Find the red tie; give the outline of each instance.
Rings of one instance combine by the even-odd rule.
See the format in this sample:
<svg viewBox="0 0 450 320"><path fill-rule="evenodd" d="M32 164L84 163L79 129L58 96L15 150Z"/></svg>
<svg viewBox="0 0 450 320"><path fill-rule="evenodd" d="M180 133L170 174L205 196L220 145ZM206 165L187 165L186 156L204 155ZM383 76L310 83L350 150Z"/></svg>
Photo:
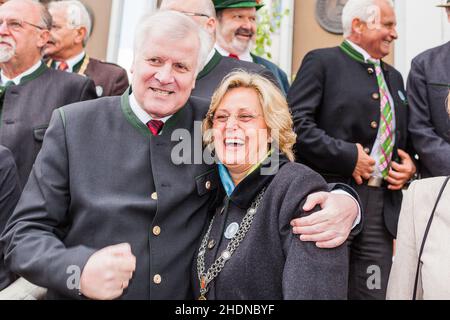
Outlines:
<svg viewBox="0 0 450 320"><path fill-rule="evenodd" d="M61 61L58 67L58 70L63 71L69 70L68 69L68 65L65 61Z"/></svg>
<svg viewBox="0 0 450 320"><path fill-rule="evenodd" d="M235 59L240 60L238 56L239 55L236 55L231 53L230 52L229 57Z"/></svg>
<svg viewBox="0 0 450 320"><path fill-rule="evenodd" d="M147 126L151 132L154 136L158 136L164 126L164 122L160 120L152 120L147 123Z"/></svg>

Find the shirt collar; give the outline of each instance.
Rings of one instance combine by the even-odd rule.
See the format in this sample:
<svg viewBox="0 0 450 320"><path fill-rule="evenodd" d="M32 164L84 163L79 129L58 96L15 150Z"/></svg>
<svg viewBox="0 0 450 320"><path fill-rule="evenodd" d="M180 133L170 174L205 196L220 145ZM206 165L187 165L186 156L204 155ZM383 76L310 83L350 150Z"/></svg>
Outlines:
<svg viewBox="0 0 450 320"><path fill-rule="evenodd" d="M371 57L369 53L364 49L348 39L345 40L358 52L362 55L363 55L365 61L368 62L372 62L374 61L380 63L380 59L376 59Z"/></svg>
<svg viewBox="0 0 450 320"><path fill-rule="evenodd" d="M220 178L225 191L229 198L231 196L236 188L236 186L233 181L229 172L225 165L221 163L218 164ZM251 168L247 173L247 177L260 168L265 161L273 154L273 150L272 150L267 153L267 154L262 160Z"/></svg>
<svg viewBox="0 0 450 320"><path fill-rule="evenodd" d="M27 70L21 74L20 74L16 77L12 79L9 79L1 70L1 80L3 84L5 84L9 81L12 81L15 85L19 85L21 80L25 77L35 72L41 66L42 62L40 59L37 63Z"/></svg>
<svg viewBox="0 0 450 320"><path fill-rule="evenodd" d="M153 119L139 104L136 99L134 93L130 93L129 100L130 106L132 110L137 117L143 124L147 125L147 123ZM171 115L161 119L157 119L165 123L173 116Z"/></svg>
<svg viewBox="0 0 450 320"><path fill-rule="evenodd" d="M253 62L253 59L251 55L249 50L246 51L246 52L241 55L238 56L240 60L249 62ZM217 42L215 45L215 49L223 56L224 56L228 57L230 53L219 45Z"/></svg>
<svg viewBox="0 0 450 320"><path fill-rule="evenodd" d="M82 61L86 54L85 51L82 51L81 53L69 59L65 60L68 66L67 72L73 72L73 70L74 66L78 64L81 60ZM60 63L62 62L58 61L56 63L56 67L58 68Z"/></svg>

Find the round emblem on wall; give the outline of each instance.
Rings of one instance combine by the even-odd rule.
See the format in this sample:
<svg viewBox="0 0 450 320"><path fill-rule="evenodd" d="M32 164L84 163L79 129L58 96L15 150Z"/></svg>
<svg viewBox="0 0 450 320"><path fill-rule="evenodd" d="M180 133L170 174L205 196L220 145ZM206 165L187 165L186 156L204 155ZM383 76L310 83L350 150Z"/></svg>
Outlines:
<svg viewBox="0 0 450 320"><path fill-rule="evenodd" d="M330 33L339 34L343 34L342 21L342 12L344 7L348 0L317 0L316 7L316 18L321 27Z"/></svg>

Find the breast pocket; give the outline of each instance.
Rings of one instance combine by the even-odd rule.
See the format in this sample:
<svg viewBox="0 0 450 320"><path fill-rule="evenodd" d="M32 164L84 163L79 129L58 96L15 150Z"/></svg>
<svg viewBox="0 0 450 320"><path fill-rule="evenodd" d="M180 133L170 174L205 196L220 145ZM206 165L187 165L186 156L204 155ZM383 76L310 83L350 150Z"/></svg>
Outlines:
<svg viewBox="0 0 450 320"><path fill-rule="evenodd" d="M47 124L48 125L44 125L33 128L33 134L35 141L40 142L42 143L47 129L49 125Z"/></svg>
<svg viewBox="0 0 450 320"><path fill-rule="evenodd" d="M213 191L217 190L218 186L219 180L218 174L216 169L213 169L195 178L196 182L197 191L199 196L203 196Z"/></svg>

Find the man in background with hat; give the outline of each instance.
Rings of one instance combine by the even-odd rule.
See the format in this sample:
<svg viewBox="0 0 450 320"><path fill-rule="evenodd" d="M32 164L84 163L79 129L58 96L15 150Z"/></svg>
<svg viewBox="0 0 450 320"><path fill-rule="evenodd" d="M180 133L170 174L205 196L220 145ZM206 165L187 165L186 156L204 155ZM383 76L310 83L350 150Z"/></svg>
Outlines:
<svg viewBox="0 0 450 320"><path fill-rule="evenodd" d="M213 0L216 11L218 24L217 29L217 36L216 49L222 55L241 60L257 63L269 69L276 77L285 95L289 89L289 81L286 73L273 63L261 57L255 55L250 52L251 48L255 41L257 28L257 20L256 13L260 8L264 6L259 0L249 0L245 1L239 0Z"/></svg>
<svg viewBox="0 0 450 320"><path fill-rule="evenodd" d="M216 14L213 2L210 0L187 0L183 1L175 0L163 0L160 7L161 10L172 10L180 12L191 18L212 37L211 41L212 46L205 66L198 75L196 80L195 87L192 92L192 96L201 97L210 100L215 90L226 76L236 69L240 69L259 74L267 78L279 86L278 81L270 70L256 63L239 60L223 56L213 47L216 40L216 29L217 23Z"/></svg>
<svg viewBox="0 0 450 320"><path fill-rule="evenodd" d="M413 144L419 156L421 177L426 177L445 176L450 175L450 124L446 107L446 100L450 87L450 41L445 44L428 50L420 54L412 60L411 70L409 75L407 88L410 110L409 131L411 135ZM450 0L444 4L438 6L446 9L449 21L450 23Z"/></svg>
<svg viewBox="0 0 450 320"><path fill-rule="evenodd" d="M50 35L50 39L45 48L45 54L48 59L49 57L48 66L62 71L71 72L91 78L95 82L97 97L122 95L129 86L128 76L126 70L115 64L104 62L91 57L84 51L90 36L92 27L92 22L89 14L86 8L80 1L74 0L68 0L66 1L54 1L49 3L48 9L53 19L53 23Z"/></svg>

